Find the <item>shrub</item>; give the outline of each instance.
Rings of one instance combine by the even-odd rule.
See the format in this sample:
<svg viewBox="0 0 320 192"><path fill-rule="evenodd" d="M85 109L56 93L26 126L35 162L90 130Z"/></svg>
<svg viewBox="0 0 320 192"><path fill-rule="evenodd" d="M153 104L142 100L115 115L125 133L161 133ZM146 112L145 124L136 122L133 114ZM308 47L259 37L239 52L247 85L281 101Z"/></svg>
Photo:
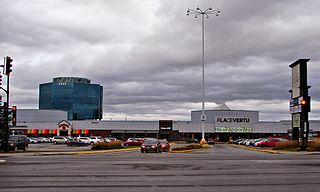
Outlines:
<svg viewBox="0 0 320 192"><path fill-rule="evenodd" d="M300 148L297 142L298 141L284 141L276 143L275 147L272 149L277 150L285 150L296 151L300 150Z"/></svg>
<svg viewBox="0 0 320 192"><path fill-rule="evenodd" d="M102 142L94 144L91 149L94 150L103 150L114 149L118 149L123 148L122 143L122 141L113 141L111 142Z"/></svg>
<svg viewBox="0 0 320 192"><path fill-rule="evenodd" d="M294 151L298 151L300 150L300 146L298 145L297 141L283 141L285 142L281 142L277 143L273 149L278 150L285 150ZM307 151L320 151L320 141L314 140L316 141L310 141L308 142L308 146Z"/></svg>
<svg viewBox="0 0 320 192"><path fill-rule="evenodd" d="M197 149L204 148L202 145L198 144L193 144L189 145L180 147L173 148L172 151L177 151L186 150Z"/></svg>
<svg viewBox="0 0 320 192"><path fill-rule="evenodd" d="M310 151L320 151L320 142L318 141L311 141L308 143L308 147L307 150Z"/></svg>

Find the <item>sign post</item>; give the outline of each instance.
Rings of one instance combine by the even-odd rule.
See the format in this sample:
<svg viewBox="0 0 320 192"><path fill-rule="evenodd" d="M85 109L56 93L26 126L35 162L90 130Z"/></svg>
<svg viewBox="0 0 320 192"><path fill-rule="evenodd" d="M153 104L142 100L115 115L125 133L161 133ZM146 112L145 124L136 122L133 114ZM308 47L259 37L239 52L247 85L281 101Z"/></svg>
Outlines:
<svg viewBox="0 0 320 192"><path fill-rule="evenodd" d="M164 138L169 139L167 138L171 135L173 127L173 121L171 120L159 120L159 132L160 138Z"/></svg>
<svg viewBox="0 0 320 192"><path fill-rule="evenodd" d="M291 95L290 106L290 112L292 115L292 140L297 140L300 146L301 150L306 150L308 143L309 125L308 114L310 111L310 97L308 93L308 89L312 86L307 86L307 62L311 59L300 59L290 65L289 67L292 68L292 90L290 90Z"/></svg>

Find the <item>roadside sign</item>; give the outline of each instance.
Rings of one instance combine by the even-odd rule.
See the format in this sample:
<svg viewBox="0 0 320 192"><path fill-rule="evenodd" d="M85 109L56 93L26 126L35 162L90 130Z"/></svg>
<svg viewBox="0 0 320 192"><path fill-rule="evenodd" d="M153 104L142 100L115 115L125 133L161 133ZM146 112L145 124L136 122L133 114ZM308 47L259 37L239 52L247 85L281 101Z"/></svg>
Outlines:
<svg viewBox="0 0 320 192"><path fill-rule="evenodd" d="M300 113L296 113L292 115L292 126L295 127L300 127Z"/></svg>

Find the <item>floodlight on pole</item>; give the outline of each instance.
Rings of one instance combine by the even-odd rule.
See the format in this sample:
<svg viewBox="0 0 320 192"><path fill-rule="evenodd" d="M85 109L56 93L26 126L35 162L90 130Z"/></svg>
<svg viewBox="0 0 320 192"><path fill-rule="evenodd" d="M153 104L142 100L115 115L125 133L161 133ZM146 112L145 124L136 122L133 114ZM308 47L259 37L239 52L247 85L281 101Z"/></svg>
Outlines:
<svg viewBox="0 0 320 192"><path fill-rule="evenodd" d="M202 108L201 119L202 139L200 143L206 143L205 139L204 122L206 121L205 110L205 92L204 77L204 73L205 55L204 36L204 17L209 18L209 15L213 15L218 16L220 13L220 9L213 9L210 7L208 8L204 11L198 7L194 10L195 9L188 9L186 14L187 16L191 15L195 15L195 19L196 18L200 15L202 16Z"/></svg>

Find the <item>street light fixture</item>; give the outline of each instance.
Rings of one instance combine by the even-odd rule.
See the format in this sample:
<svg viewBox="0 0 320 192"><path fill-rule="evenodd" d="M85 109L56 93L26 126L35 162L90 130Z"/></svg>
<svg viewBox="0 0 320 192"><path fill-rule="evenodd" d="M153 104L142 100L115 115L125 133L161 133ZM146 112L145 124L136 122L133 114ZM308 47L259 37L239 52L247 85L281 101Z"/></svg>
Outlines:
<svg viewBox="0 0 320 192"><path fill-rule="evenodd" d="M205 15L208 19L210 14L217 16L219 15L220 11L220 9L215 9L215 10L210 7L203 11L198 7L194 10L192 9L188 9L187 12L187 16L191 15L195 15L195 19L196 18L200 15L202 16L202 112L201 117L202 125L201 123L202 133L202 139L200 143L206 143L204 129L204 123L206 120L205 111L204 113L205 107L205 97L204 78L204 69L205 57L204 52L205 54L204 39L204 21Z"/></svg>

